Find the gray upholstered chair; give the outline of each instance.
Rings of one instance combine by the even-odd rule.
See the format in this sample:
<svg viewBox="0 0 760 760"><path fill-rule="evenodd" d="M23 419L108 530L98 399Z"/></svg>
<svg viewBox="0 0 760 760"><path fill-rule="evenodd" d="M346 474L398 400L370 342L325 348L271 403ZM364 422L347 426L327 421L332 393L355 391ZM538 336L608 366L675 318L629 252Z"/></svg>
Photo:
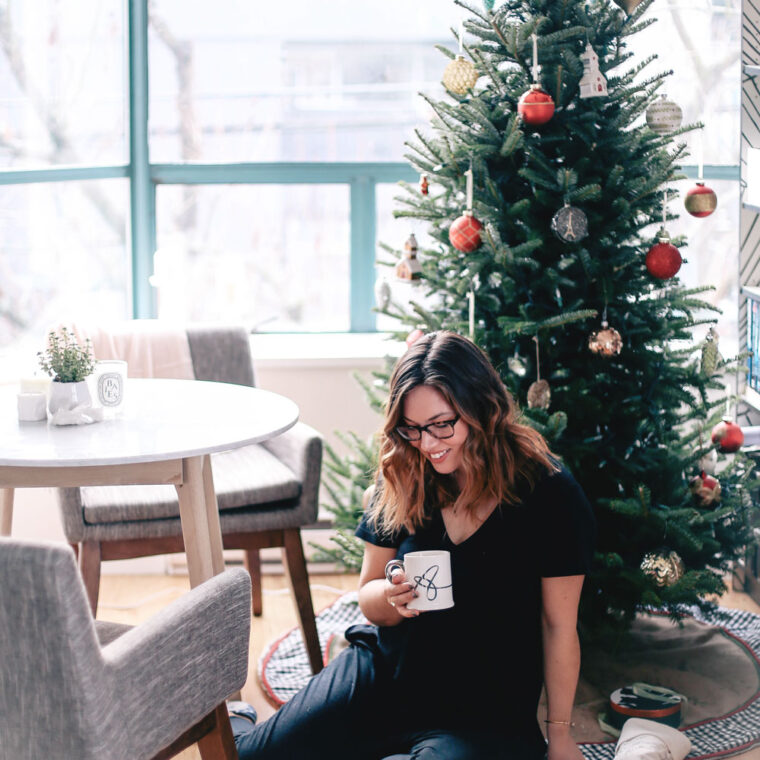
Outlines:
<svg viewBox="0 0 760 760"><path fill-rule="evenodd" d="M323 438L312 428L299 422L294 427L272 440L231 451L211 455L213 477L219 506L224 548L245 550L245 561L253 583L252 605L254 616L262 613L260 548L283 547L283 562L289 576L301 629L314 673L322 668L322 659L300 530L317 519ZM172 485L69 488L58 490L65 535L79 553L79 562L92 607L96 612L101 560L131 558L184 551L177 494ZM254 386L254 373L248 333L242 326L187 326L186 331L195 379Z"/></svg>
<svg viewBox="0 0 760 760"><path fill-rule="evenodd" d="M241 568L227 570L185 594L136 628L94 621L71 548L65 544L0 539L0 760L135 760L170 757L197 741L204 760L238 758L226 715L225 699L244 685L247 676L250 628L250 576Z"/></svg>

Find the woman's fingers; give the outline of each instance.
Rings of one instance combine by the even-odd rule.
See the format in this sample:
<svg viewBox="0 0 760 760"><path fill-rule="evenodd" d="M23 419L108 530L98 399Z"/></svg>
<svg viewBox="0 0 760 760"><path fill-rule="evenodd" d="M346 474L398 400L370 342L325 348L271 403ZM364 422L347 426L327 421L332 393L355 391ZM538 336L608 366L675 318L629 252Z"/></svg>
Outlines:
<svg viewBox="0 0 760 760"><path fill-rule="evenodd" d="M402 616L409 617L417 615L416 611L407 609L407 606L417 595L413 584L405 580L401 572L398 577L394 574L386 590L386 598L389 604L397 609Z"/></svg>

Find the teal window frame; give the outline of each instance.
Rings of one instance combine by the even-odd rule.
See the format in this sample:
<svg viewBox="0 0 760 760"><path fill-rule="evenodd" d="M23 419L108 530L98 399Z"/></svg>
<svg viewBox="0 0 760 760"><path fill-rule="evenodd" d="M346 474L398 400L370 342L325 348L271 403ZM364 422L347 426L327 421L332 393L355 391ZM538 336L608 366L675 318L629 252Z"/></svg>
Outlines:
<svg viewBox="0 0 760 760"><path fill-rule="evenodd" d="M129 114L129 163L121 165L59 166L34 169L16 169L0 170L0 185L120 178L128 178L130 186L130 216L132 317L137 318L156 317L155 295L149 283L156 246L156 190L159 184L347 184L350 188L350 332L372 332L376 330L374 299L376 233L376 185L382 183L415 182L419 176L408 164L397 162L378 163L344 162L288 162L219 164L189 163L151 164L149 155L148 14L146 0L128 0ZM703 179L723 179L740 181L739 165L705 165L703 169ZM698 178L698 168L695 164L680 167L687 178Z"/></svg>

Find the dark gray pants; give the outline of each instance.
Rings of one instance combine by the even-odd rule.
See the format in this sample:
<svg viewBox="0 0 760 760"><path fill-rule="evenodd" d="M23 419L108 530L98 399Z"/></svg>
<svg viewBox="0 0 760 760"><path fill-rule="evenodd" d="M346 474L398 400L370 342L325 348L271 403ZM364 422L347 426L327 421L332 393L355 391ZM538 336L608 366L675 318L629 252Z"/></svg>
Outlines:
<svg viewBox="0 0 760 760"><path fill-rule="evenodd" d="M414 716L406 715L395 703L390 681L375 667L373 652L361 646L352 645L316 676L272 717L255 726L245 719L233 718L231 722L240 760L372 760L541 760L545 750L505 735L477 730L414 729Z"/></svg>

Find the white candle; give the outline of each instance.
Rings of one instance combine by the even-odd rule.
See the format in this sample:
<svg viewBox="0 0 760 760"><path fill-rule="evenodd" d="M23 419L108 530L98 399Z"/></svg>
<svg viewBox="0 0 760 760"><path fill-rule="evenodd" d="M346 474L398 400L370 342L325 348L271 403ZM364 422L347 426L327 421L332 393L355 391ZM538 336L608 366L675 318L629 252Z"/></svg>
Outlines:
<svg viewBox="0 0 760 760"><path fill-rule="evenodd" d="M19 389L21 394L38 393L47 394L51 381L50 377L34 375L35 376L24 377L19 380Z"/></svg>
<svg viewBox="0 0 760 760"><path fill-rule="evenodd" d="M532 73L535 83L539 83L540 67L538 63L537 48L537 34L533 33L532 35L533 51L533 60Z"/></svg>
<svg viewBox="0 0 760 760"><path fill-rule="evenodd" d="M19 421L38 421L45 420L47 416L46 407L47 398L45 393L37 392L26 392L17 394L17 401L18 417Z"/></svg>

